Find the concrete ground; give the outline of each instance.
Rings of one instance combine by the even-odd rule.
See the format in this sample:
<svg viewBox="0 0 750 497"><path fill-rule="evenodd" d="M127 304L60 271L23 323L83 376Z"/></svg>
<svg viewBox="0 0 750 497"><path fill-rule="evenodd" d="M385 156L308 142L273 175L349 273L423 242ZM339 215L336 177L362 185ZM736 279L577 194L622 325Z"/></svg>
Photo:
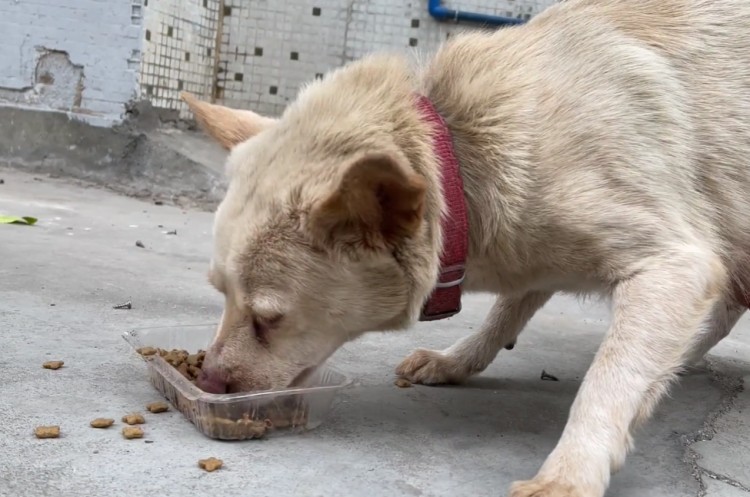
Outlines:
<svg viewBox="0 0 750 497"><path fill-rule="evenodd" d="M0 225L0 372L0 495L19 497L102 495L113 497L208 495L227 496L502 496L512 480L532 477L562 431L570 404L607 326L607 308L564 298L555 299L533 319L514 351L504 351L488 370L462 387L398 389L392 385L394 366L416 346L443 347L480 325L491 300L486 296L467 296L464 312L450 321L419 325L410 333L369 335L338 352L330 361L355 382L339 396L326 423L307 434L260 441L216 442L201 435L176 411L148 418L145 440L125 441L116 428L104 431L88 428L89 419L101 416L118 417L159 398L147 380L145 366L120 336L133 327L202 323L218 319L222 302L204 278L210 251L211 214L142 202L104 191L0 169L0 213L38 216L38 226ZM750 321L746 315L730 337L714 350L706 366L687 373L637 438L636 448L624 470L614 476L609 495L623 497L750 496L750 393L741 386L750 381ZM31 429L41 424L60 424L64 435L58 440L36 440ZM196 460L210 456L223 458L226 468L210 475L197 468ZM42 361L64 359L66 367L57 371L43 370ZM541 370L557 375L559 382L540 381ZM132 299L133 310L114 310L112 306Z"/></svg>

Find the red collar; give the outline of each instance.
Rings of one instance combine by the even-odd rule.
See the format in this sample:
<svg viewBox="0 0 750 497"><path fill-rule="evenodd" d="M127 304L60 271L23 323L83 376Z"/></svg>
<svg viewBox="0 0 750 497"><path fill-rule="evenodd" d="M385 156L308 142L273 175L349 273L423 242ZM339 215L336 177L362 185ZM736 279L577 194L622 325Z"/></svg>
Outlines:
<svg viewBox="0 0 750 497"><path fill-rule="evenodd" d="M419 95L417 105L425 120L434 127L433 148L440 164L443 195L447 210L442 220L442 234L443 242L440 272L436 286L429 298L425 303L421 312L420 321L428 321L444 319L453 316L461 311L461 296L468 250L468 223L462 178L460 174L458 161L455 156L450 130L429 99Z"/></svg>

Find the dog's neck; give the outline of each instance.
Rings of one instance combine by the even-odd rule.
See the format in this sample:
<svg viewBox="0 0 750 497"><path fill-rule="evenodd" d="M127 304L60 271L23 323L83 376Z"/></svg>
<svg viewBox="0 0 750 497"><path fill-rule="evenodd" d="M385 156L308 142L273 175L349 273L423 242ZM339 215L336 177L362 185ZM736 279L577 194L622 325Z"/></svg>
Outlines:
<svg viewBox="0 0 750 497"><path fill-rule="evenodd" d="M444 120L427 97L418 94L416 104L424 119L433 129L432 142L434 154L439 164L443 199L446 207L446 211L441 223L442 231L442 250L440 260L440 271L435 288L422 309L420 321L429 321L445 319L453 316L461 311L462 286L465 274L468 251L468 223L464 188L459 165L454 153L451 133Z"/></svg>
<svg viewBox="0 0 750 497"><path fill-rule="evenodd" d="M464 188L469 229L467 267L464 289L470 291L495 290L501 274L514 265L525 248L517 241L525 206L520 192L527 188L525 172L519 165L519 157L526 153L524 137L517 136L527 123L519 122L517 105L523 98L514 98L500 106L488 106L481 95L469 95L452 81L461 75L457 56L452 61L449 51L439 55L423 70L414 70L403 57L388 55L369 56L333 73L327 79L314 84L287 110L286 117L289 121L307 120L311 136L327 136L333 126L359 150L379 151L397 147L417 174L424 177L428 186L425 201L424 226L420 235L400 246L396 254L411 288L408 306L403 313L382 324L379 329L403 328L417 320L440 275L440 255L444 238L441 220L447 209L441 186L441 165L433 147L431 127L416 104L415 95L427 96L450 130ZM495 263L506 259L505 267L482 267L489 258ZM331 152L334 160L342 153L339 147ZM496 213L489 220L486 215L489 208ZM488 111L501 114L486 116Z"/></svg>

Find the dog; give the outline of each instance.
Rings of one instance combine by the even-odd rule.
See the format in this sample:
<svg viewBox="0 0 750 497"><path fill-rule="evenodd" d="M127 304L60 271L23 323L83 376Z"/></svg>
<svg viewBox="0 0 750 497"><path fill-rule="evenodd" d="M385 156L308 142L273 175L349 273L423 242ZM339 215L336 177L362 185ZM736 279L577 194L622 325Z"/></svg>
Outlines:
<svg viewBox="0 0 750 497"><path fill-rule="evenodd" d="M278 120L184 96L201 127L227 150L228 191L216 212L209 280L226 298L222 319L207 356L202 389L217 392L283 388L298 384L343 344L369 331L406 329L419 319L425 304L438 291L451 216L464 207L466 255L461 291L494 293L498 297L481 329L445 350L416 350L397 367L397 375L422 384L458 383L484 370L503 347L512 347L528 320L557 292L603 295L611 300L612 322L576 397L560 440L533 479L512 484L511 497L601 497L632 446L632 430L645 421L682 368L699 358L726 335L747 308L750 285L750 3L742 0L572 0L552 6L523 26L454 36L422 65L401 54L374 54L335 70L305 87ZM435 136L446 131L459 172L447 180L460 181L461 201L448 196L444 159L435 149Z"/></svg>

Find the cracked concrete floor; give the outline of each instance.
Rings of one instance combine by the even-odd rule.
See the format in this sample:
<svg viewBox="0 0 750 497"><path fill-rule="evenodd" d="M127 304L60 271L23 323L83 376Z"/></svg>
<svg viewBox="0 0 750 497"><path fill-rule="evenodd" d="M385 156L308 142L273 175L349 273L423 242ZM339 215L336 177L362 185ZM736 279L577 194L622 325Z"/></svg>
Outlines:
<svg viewBox="0 0 750 497"><path fill-rule="evenodd" d="M450 321L419 325L409 333L372 334L343 348L331 362L355 381L337 400L330 416L320 428L300 436L236 443L217 442L200 435L179 413L169 412L145 424L147 441L124 441L117 430L100 431L88 428L88 420L100 416L118 417L157 399L142 363L119 336L134 327L201 323L218 319L221 301L204 279L210 248L211 215L147 203L97 190L9 171L0 171L0 213L39 216L38 226L0 226L0 327L2 334L0 401L0 495L20 497L99 495L118 496L244 495L265 496L406 496L503 495L511 481L532 476L557 440L575 393L607 326L607 309L599 305L557 297L532 320L514 351L504 351L488 370L462 387L397 389L392 384L394 366L416 346L443 347L480 325L491 299L481 295L468 296L464 312ZM739 387L742 378L750 382L750 336L750 321L746 315L734 333L712 352L709 369L697 368L685 375L637 438L636 448L624 470L613 477L609 495L623 497L750 496L750 394ZM32 428L41 424L61 424L63 437L56 440L34 440ZM210 475L197 468L196 460L209 456L223 458L226 468ZM55 358L66 362L60 371L42 370L41 362ZM559 377L559 382L539 381L543 369ZM131 311L114 310L112 306L131 299Z"/></svg>

